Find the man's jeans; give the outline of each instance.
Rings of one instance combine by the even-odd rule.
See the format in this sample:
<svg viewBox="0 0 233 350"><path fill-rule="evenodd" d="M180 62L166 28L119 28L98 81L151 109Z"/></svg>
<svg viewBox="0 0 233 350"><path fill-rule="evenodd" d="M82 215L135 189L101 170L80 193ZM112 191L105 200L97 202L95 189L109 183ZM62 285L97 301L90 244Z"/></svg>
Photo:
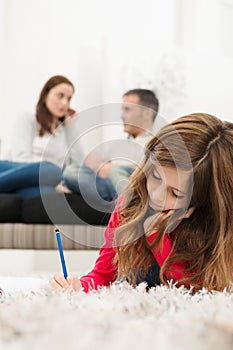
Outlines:
<svg viewBox="0 0 233 350"><path fill-rule="evenodd" d="M63 173L63 178L65 186L69 188L72 192L80 193L86 202L92 207L98 210L101 208L109 207L111 203L117 196L116 192L110 180L101 177L89 168L84 166L80 166L76 164L72 164L66 168Z"/></svg>
<svg viewBox="0 0 233 350"><path fill-rule="evenodd" d="M120 195L125 189L128 184L129 180L129 178L135 169L131 167L127 166L114 166L111 171L109 175L109 180L110 180L118 195Z"/></svg>
<svg viewBox="0 0 233 350"><path fill-rule="evenodd" d="M65 169L63 173L63 177L64 183L70 190L77 193L81 193L82 196L90 206L98 210L108 210L108 208L112 210L115 204L117 197L124 189L129 177L134 170L133 168L125 167L115 167L111 170L109 178L103 178L101 177L89 168L84 166L80 166L76 164L72 164Z"/></svg>

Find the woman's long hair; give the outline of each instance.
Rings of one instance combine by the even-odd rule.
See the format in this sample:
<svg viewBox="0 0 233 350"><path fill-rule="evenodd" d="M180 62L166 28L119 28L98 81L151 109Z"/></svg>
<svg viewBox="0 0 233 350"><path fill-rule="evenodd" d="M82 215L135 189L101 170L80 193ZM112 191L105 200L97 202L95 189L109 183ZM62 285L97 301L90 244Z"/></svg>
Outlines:
<svg viewBox="0 0 233 350"><path fill-rule="evenodd" d="M46 105L46 98L50 90L56 86L63 83L70 85L73 89L73 91L75 90L73 84L65 77L61 75L58 75L51 77L45 84L41 91L36 107L36 118L38 122L40 125L39 136L43 136L46 132L52 134L52 127L53 117L51 113L48 109Z"/></svg>
<svg viewBox="0 0 233 350"><path fill-rule="evenodd" d="M128 186L124 194L120 212L122 224L115 232L115 238L117 249L116 260L118 264L119 277L134 276L133 284L141 270L146 270L154 260L144 235L143 224L148 208L148 195L146 187L146 180L153 168L154 161L158 161L161 166L166 166L190 172L189 192L190 198L189 207L195 207L196 209L189 219L183 219L176 228L173 238L172 251L160 269L160 278L165 283L164 271L169 271L169 266L176 261L186 262L186 273L178 282L187 286L192 285L195 291L203 287L209 290L229 290L233 279L233 129L233 124L229 122L223 122L214 116L202 113L195 113L180 118L162 128L158 133L146 146L145 157L140 167L136 169L131 178ZM158 247L168 227L160 227L159 233L153 245Z"/></svg>

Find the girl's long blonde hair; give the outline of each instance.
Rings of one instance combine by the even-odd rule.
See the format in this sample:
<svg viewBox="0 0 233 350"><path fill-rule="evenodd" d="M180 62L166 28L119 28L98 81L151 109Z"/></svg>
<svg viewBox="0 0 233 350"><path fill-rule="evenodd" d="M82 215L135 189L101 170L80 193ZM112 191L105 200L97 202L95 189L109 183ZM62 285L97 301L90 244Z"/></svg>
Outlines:
<svg viewBox="0 0 233 350"><path fill-rule="evenodd" d="M163 166L173 167L190 172L190 206L195 207L195 211L189 219L183 219L176 229L171 253L161 267L160 278L165 284L164 272L169 270L170 264L176 261L182 261L186 262L188 274L178 282L187 286L193 285L194 291L204 287L210 290L229 290L233 279L233 123L225 122L211 115L202 113L196 113L182 117L163 127L147 145L143 162L135 171L131 177L129 184L124 194L120 212L122 225L115 231L115 238L117 250L116 260L118 264L118 271L119 277L133 276L133 284L142 270L147 270L154 260L144 235L143 224L148 208L148 195L146 187L147 177L153 167L154 158ZM161 227L160 232L153 246L159 245L167 227Z"/></svg>

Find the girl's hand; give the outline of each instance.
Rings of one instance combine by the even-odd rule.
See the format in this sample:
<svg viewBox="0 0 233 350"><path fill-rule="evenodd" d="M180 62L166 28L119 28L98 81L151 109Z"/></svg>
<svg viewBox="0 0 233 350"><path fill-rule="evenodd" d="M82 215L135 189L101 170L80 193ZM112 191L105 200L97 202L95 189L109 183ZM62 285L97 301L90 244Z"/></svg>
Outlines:
<svg viewBox="0 0 233 350"><path fill-rule="evenodd" d="M174 214L174 210L167 210L169 211L165 211L157 212L153 214L146 218L143 225L145 234L147 237L151 235L152 233L157 231L161 229L172 215Z"/></svg>
<svg viewBox="0 0 233 350"><path fill-rule="evenodd" d="M57 273L51 278L50 283L53 288L59 290L63 290L63 289L72 291L77 292L81 290L82 288L81 282L80 281L77 277L77 276L71 274L65 279L63 274L61 273Z"/></svg>

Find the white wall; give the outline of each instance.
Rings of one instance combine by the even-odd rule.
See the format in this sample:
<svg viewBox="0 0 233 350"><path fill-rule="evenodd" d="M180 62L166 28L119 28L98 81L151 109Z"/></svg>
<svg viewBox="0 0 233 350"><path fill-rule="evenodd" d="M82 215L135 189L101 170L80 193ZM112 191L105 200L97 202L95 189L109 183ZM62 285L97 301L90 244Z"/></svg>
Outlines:
<svg viewBox="0 0 233 350"><path fill-rule="evenodd" d="M76 93L73 100L73 107L79 110L101 103L101 86L100 39L97 10L97 2L88 0L84 2L72 0L63 1L45 0L5 0L4 16L5 20L4 37L4 70L1 82L4 93L4 100L1 110L0 116L4 129L1 134L8 147L10 131L14 118L18 118L26 111L34 111L38 96L42 86L49 77L55 74L62 74L67 76L74 84L76 88Z"/></svg>
<svg viewBox="0 0 233 350"><path fill-rule="evenodd" d="M174 35L174 10L175 2L171 0L160 1L162 0L130 1L119 0L118 2L106 1L106 11L114 15L106 17L106 26L107 30L102 33L103 43L103 55L104 59L103 76L103 99L104 103L115 102L121 103L122 94L126 91L138 87L148 88L157 90L158 76L156 68L164 52L168 51L173 47ZM155 91L158 93L161 103L161 113L165 113L163 99L159 91ZM114 106L112 115L120 122L120 115L116 116L116 106ZM105 122L109 121L109 111L102 117ZM104 135L105 139L107 137L108 129L106 129Z"/></svg>
<svg viewBox="0 0 233 350"><path fill-rule="evenodd" d="M168 121L180 115L196 111L205 111L219 116L224 119L233 120L233 102L231 90L233 78L233 0L196 0L148 1L133 6L131 1L127 1L125 5L121 2L118 11L113 10L116 15L109 21L108 30L104 37L105 74L103 75L104 98L108 101L120 99L123 90L136 86L153 88L157 91L161 104L160 113ZM133 11L130 16L130 5ZM121 32L117 23L120 23ZM120 11L124 12L122 17Z"/></svg>
<svg viewBox="0 0 233 350"><path fill-rule="evenodd" d="M233 76L233 42L232 38L233 28L233 0L183 0L182 9L182 17L180 20L180 46L185 53L186 59L186 80L187 84L186 91L186 95L183 103L177 111L181 114L192 111L205 111L217 115L222 118L233 121L233 100L231 95Z"/></svg>
<svg viewBox="0 0 233 350"><path fill-rule="evenodd" d="M233 121L232 83L233 79L233 0L137 0L88 0L84 1L78 0L0 0L0 47L2 54L0 60L0 119L1 125L0 136L4 141L5 149L10 145L9 136L14 118L19 118L24 111L33 111L41 88L47 79L54 74L64 74L72 80L77 90L73 100L73 106L81 111L80 118L83 125L89 121L90 125L100 122L119 121L119 111L122 93L126 90L137 86L153 88L157 91L161 104L160 112L168 120L173 119L178 115L195 111L207 111ZM108 104L106 108L95 110L94 105ZM85 109L90 109L93 113L86 113Z"/></svg>
<svg viewBox="0 0 233 350"><path fill-rule="evenodd" d="M3 45L4 39L4 0L0 0L0 52L2 53L0 56L0 83L1 81L0 86L0 120L2 128L1 126L0 130L0 139L2 139L2 135L4 134L4 128L5 122L3 125L3 118L1 118L1 116L3 112L3 105L4 99L3 95L4 91L3 85L3 74L4 68L3 70L4 64L4 58L3 60L4 54L3 55L4 49L4 43ZM1 155L1 141L0 143L0 157Z"/></svg>

